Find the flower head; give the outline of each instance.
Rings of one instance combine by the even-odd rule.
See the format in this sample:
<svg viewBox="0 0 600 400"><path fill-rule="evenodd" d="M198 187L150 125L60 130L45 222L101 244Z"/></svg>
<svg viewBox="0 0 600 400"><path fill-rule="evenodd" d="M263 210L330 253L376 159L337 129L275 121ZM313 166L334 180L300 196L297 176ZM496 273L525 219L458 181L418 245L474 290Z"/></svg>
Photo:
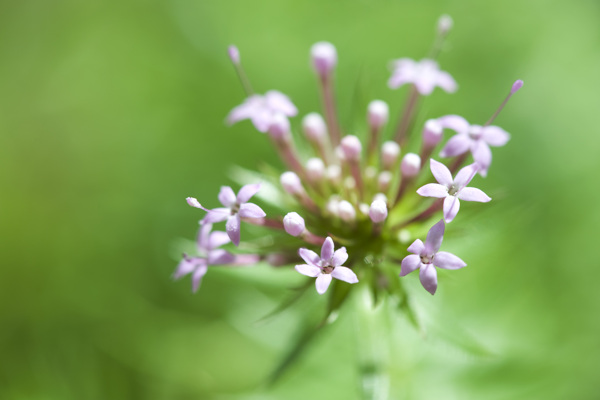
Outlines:
<svg viewBox="0 0 600 400"><path fill-rule="evenodd" d="M245 99L243 103L232 110L227 117L228 124L232 124L245 119L250 119L258 131L266 133L273 122L276 115L281 114L287 117L291 117L297 115L297 109L288 97L279 91L271 90L262 95L254 94Z"/></svg>
<svg viewBox="0 0 600 400"><path fill-rule="evenodd" d="M388 85L391 89L395 89L407 83L414 84L419 93L423 95L427 95L431 94L437 85L447 92L452 93L457 90L457 84L449 73L440 70L436 61L429 59L424 59L418 62L408 58L401 58L393 62L392 66L393 70L392 75L388 81Z"/></svg>
<svg viewBox="0 0 600 400"><path fill-rule="evenodd" d="M467 186L477 172L478 168L476 164L469 165L461 169L453 180L450 170L443 164L431 159L430 164L431 171L438 183L431 183L423 186L417 190L418 194L425 197L429 197L444 198L443 212L446 223L452 222L459 210L460 204L459 200L482 202L488 202L492 199L479 189Z"/></svg>
<svg viewBox="0 0 600 400"><path fill-rule="evenodd" d="M295 268L301 274L311 277L316 277L316 289L319 294L324 294L327 290L333 278L350 283L357 283L358 279L356 275L353 271L346 267L340 266L349 258L345 246L335 251L334 250L334 244L332 238L328 237L322 245L320 257L314 252L305 248L299 249L299 255L308 264L296 265Z"/></svg>
<svg viewBox="0 0 600 400"><path fill-rule="evenodd" d="M437 272L435 267L446 269L458 269L466 266L466 263L458 257L448 252L439 251L443 238L445 227L444 221L440 220L429 231L424 245L420 239L415 240L408 248L408 251L413 254L407 256L402 260L400 276L404 276L412 272L418 268L420 269L420 280L424 288L433 295L436 291L437 287Z"/></svg>

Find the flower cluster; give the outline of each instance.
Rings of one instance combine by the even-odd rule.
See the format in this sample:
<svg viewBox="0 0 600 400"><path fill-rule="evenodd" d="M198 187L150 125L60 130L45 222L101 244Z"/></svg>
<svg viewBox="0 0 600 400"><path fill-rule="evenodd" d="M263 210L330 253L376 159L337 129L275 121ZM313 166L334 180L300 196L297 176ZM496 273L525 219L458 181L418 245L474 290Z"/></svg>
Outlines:
<svg viewBox="0 0 600 400"><path fill-rule="evenodd" d="M393 130L390 126L390 113L386 102L377 99L369 103L366 112L366 131L349 134L339 122L335 98L334 76L338 61L336 48L330 43L320 42L311 47L310 56L321 96L322 114L311 112L305 115L299 124L289 121L299 113L290 98L279 91L271 90L262 95L254 92L242 67L239 50L232 45L228 53L248 96L230 112L227 118L229 125L249 119L257 130L267 135L287 169L276 175L270 169L263 172L259 181L244 185L237 194L228 185L221 188L218 198L223 207L207 209L195 198L186 199L190 206L206 211L201 221L197 258L184 255L175 275L176 279L191 272L195 291L209 266L228 265L244 265L261 259L276 265L295 265L296 272L315 279L316 292L325 294L335 278L340 286L364 281L376 290L394 294L400 278L419 268L420 283L432 295L438 287L437 268L458 269L467 265L464 261L451 253L440 250L446 226L457 217L461 201L486 203L492 200L484 192L468 185L478 176L486 177L493 159L490 147L503 146L509 141L509 133L491 124L509 99L523 84L516 80L503 104L484 125L474 125L458 115L447 115L429 119L419 127L416 121L417 110L424 97L433 93L436 87L453 94L458 87L451 74L441 70L436 59L452 24L448 16L439 20L435 45L429 57L419 61L403 58L391 62L390 90L408 86L407 99ZM254 254L235 255L218 247L230 242L239 247L243 222L271 229L272 240L245 243L244 248ZM296 147L293 132L298 127L312 149L312 154L301 154ZM248 201L255 195L280 211L267 216L261 207ZM225 221L226 232L210 232L213 224ZM271 194L261 197L261 188L269 187ZM414 237L424 233L429 228L425 242ZM286 201L273 201L275 191ZM456 134L445 140L449 130ZM427 172L427 162L433 178ZM342 247L334 251L335 243ZM320 248L320 255L312 250Z"/></svg>

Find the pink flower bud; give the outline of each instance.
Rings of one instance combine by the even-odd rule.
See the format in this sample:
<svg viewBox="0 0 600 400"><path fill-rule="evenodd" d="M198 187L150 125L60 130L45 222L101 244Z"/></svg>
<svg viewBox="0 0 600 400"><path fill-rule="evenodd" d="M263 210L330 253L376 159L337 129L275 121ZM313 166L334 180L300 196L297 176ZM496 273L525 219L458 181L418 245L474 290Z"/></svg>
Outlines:
<svg viewBox="0 0 600 400"><path fill-rule="evenodd" d="M511 89L511 94L513 94L519 90L523 85L524 84L522 80L516 80Z"/></svg>
<svg viewBox="0 0 600 400"><path fill-rule="evenodd" d="M311 53L312 63L315 70L320 76L327 76L333 70L337 63L337 53L335 47L331 43L327 42L316 42L311 48Z"/></svg>
<svg viewBox="0 0 600 400"><path fill-rule="evenodd" d="M437 26L439 34L444 35L445 35L449 32L453 25L453 21L451 17L449 15L443 14L438 20L438 24Z"/></svg>
<svg viewBox="0 0 600 400"><path fill-rule="evenodd" d="M339 202L338 207L338 212L339 216L343 221L350 222L354 221L356 217L356 212L352 204L345 200L343 200Z"/></svg>
<svg viewBox="0 0 600 400"><path fill-rule="evenodd" d="M305 221L300 215L295 212L291 212L286 215L283 220L284 230L289 234L293 236L298 236L302 234L305 230Z"/></svg>
<svg viewBox="0 0 600 400"><path fill-rule="evenodd" d="M374 223L379 223L384 221L387 217L388 213L387 206L385 202L381 200L374 200L371 205L369 211L369 215L371 219Z"/></svg>
<svg viewBox="0 0 600 400"><path fill-rule="evenodd" d="M389 117L389 109L388 105L383 101L379 100L375 100L370 102L368 106L368 120L371 128L377 130L384 126L387 122Z"/></svg>
<svg viewBox="0 0 600 400"><path fill-rule="evenodd" d="M423 132L423 142L426 147L432 148L436 146L442 139L443 128L441 124L435 119L431 119L426 121Z"/></svg>
<svg viewBox="0 0 600 400"><path fill-rule="evenodd" d="M326 125L323 119L320 114L316 113L309 113L303 118L302 123L302 127L305 134L308 139L312 142L320 142L326 137L327 133Z"/></svg>
<svg viewBox="0 0 600 400"><path fill-rule="evenodd" d="M395 142L391 141L387 141L383 143L381 150L381 154L382 162L384 169L391 169L396 162L400 153L400 146Z"/></svg>
<svg viewBox="0 0 600 400"><path fill-rule="evenodd" d="M307 161L306 166L306 172L309 179L313 181L320 181L324 177L325 171L325 166L323 161L319 158L312 158Z"/></svg>
<svg viewBox="0 0 600 400"><path fill-rule="evenodd" d="M229 57L234 65L238 65L240 62L240 54L238 48L234 45L230 45L228 48L228 53Z"/></svg>
<svg viewBox="0 0 600 400"><path fill-rule="evenodd" d="M390 186L393 176L390 171L384 171L379 174L378 179L378 189L382 192L387 192Z"/></svg>
<svg viewBox="0 0 600 400"><path fill-rule="evenodd" d="M341 176L342 172L340 165L333 164L328 166L326 171L327 177L331 182L335 184L339 184L341 180Z"/></svg>
<svg viewBox="0 0 600 400"><path fill-rule="evenodd" d="M269 126L269 133L271 137L278 140L290 138L290 123L288 119L285 115L281 113L277 113L273 118Z"/></svg>
<svg viewBox="0 0 600 400"><path fill-rule="evenodd" d="M417 175L421 167L421 159L417 154L413 153L407 153L403 158L401 164L401 171L403 176L408 178L413 177Z"/></svg>
<svg viewBox="0 0 600 400"><path fill-rule="evenodd" d="M291 171L287 171L280 176L280 182L286 192L290 194L295 195L303 193L304 189L303 189L301 181L297 174Z"/></svg>
<svg viewBox="0 0 600 400"><path fill-rule="evenodd" d="M357 161L360 159L360 155L362 150L362 146L360 141L357 137L352 135L348 135L343 138L341 142L341 148L344 155L347 160L353 161Z"/></svg>

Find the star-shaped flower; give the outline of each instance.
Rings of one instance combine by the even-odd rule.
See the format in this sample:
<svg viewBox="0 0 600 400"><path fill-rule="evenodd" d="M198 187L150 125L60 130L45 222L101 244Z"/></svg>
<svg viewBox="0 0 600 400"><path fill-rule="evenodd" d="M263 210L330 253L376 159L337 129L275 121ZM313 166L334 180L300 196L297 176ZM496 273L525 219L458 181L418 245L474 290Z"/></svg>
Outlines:
<svg viewBox="0 0 600 400"><path fill-rule="evenodd" d="M474 160L479 166L478 172L485 177L492 160L492 156L490 146L497 147L503 146L510 140L510 135L500 127L496 126L490 126L470 125L464 118L457 115L449 115L436 119L442 127L451 129L457 132L446 144L440 153L440 157L452 157L471 151Z"/></svg>
<svg viewBox="0 0 600 400"><path fill-rule="evenodd" d="M430 95L437 85L447 92L452 93L457 90L457 84L449 73L444 71L440 70L437 62L430 59L424 59L418 62L408 58L402 58L392 62L392 75L388 81L388 85L391 89L395 89L407 83L413 83L421 95Z"/></svg>
<svg viewBox="0 0 600 400"><path fill-rule="evenodd" d="M358 279L356 275L351 269L341 266L348 258L348 255L345 246L334 252L334 244L331 238L327 237L322 247L320 256L310 250L303 248L299 249L299 254L307 264L300 265L296 265L295 268L301 274L311 277L316 277L316 289L319 294L324 294L327 290L333 278L350 283L357 283Z"/></svg>
<svg viewBox="0 0 600 400"><path fill-rule="evenodd" d="M263 132L267 132L276 114L281 114L287 117L295 116L297 113L297 109L287 96L278 91L272 90L262 95L255 94L250 96L240 105L234 108L229 114L227 118L228 123L232 124L245 119L250 119L258 131Z"/></svg>
<svg viewBox="0 0 600 400"><path fill-rule="evenodd" d="M219 222L227 220L226 227L227 234L233 243L238 247L240 240L240 218L263 218L267 214L257 205L247 201L258 192L260 188L260 184L250 184L242 187L236 196L231 187L226 186L222 186L218 196L219 200L224 207L210 210L202 206L197 199L190 197L186 199L189 205L207 211L206 215L202 221L203 224L207 224Z"/></svg>
<svg viewBox="0 0 600 400"><path fill-rule="evenodd" d="M212 225L207 223L201 226L197 241L198 256L194 257L190 257L184 254L183 259L179 264L173 278L178 279L188 274L192 273L192 288L195 293L198 289L202 278L206 273L209 265L217 265L230 264L234 262L236 258L234 255L222 249L217 248L231 241L225 232L217 231L211 233Z"/></svg>
<svg viewBox="0 0 600 400"><path fill-rule="evenodd" d="M436 291L437 287L437 272L435 267L446 269L459 269L465 267L466 263L458 257L448 252L438 251L442 243L445 227L444 221L441 220L429 230L425 244L419 239L415 240L408 248L408 251L415 254L408 255L402 260L400 276L404 276L412 272L418 268L420 269L420 280L424 288L433 295Z"/></svg>
<svg viewBox="0 0 600 400"><path fill-rule="evenodd" d="M478 170L478 166L475 164L468 165L460 170L453 180L450 170L443 164L432 159L430 161L430 168L432 173L438 182L427 184L417 190L418 194L425 197L429 197L444 198L443 210L444 218L447 223L451 222L455 217L459 210L460 204L459 200L482 202L488 202L492 199L479 189L470 187L466 187L474 177Z"/></svg>

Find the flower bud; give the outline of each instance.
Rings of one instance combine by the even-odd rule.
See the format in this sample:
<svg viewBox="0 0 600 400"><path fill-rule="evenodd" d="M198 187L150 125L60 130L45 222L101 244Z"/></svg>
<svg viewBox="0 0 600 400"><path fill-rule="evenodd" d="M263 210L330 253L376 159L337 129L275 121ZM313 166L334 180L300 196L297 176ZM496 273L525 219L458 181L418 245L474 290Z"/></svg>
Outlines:
<svg viewBox="0 0 600 400"><path fill-rule="evenodd" d="M325 171L325 166L323 161L319 158L310 158L306 164L306 173L308 177L311 181L320 181L324 177Z"/></svg>
<svg viewBox="0 0 600 400"><path fill-rule="evenodd" d="M288 139L290 136L290 123L288 119L285 115L281 113L277 113L273 118L270 125L268 130L271 137L277 140Z"/></svg>
<svg viewBox="0 0 600 400"><path fill-rule="evenodd" d="M329 213L333 215L337 216L339 212L339 204L340 202L338 197L334 195L330 197L326 205L326 208Z"/></svg>
<svg viewBox="0 0 600 400"><path fill-rule="evenodd" d="M280 182L286 192L293 195L301 194L304 190L300 179L296 173L289 171L283 173L280 177Z"/></svg>
<svg viewBox="0 0 600 400"><path fill-rule="evenodd" d="M378 130L382 128L387 122L389 117L389 109L388 104L381 100L374 100L369 103L368 108L368 120L370 125L372 129Z"/></svg>
<svg viewBox="0 0 600 400"><path fill-rule="evenodd" d="M445 14L440 16L438 20L438 24L437 26L439 35L444 35L444 36L449 32L453 25L453 20L449 15Z"/></svg>
<svg viewBox="0 0 600 400"><path fill-rule="evenodd" d="M289 234L293 236L298 236L302 234L305 230L305 221L300 215L295 212L291 212L286 215L283 220L284 230Z"/></svg>
<svg viewBox="0 0 600 400"><path fill-rule="evenodd" d="M364 215L366 216L369 215L369 210L370 208L368 204L364 203L360 203L358 206L359 211Z"/></svg>
<svg viewBox="0 0 600 400"><path fill-rule="evenodd" d="M378 179L378 187L379 191L383 192L387 192L389 189L393 176L391 172L387 171L384 171L379 174Z"/></svg>
<svg viewBox="0 0 600 400"><path fill-rule="evenodd" d="M381 156L382 160L383 168L388 170L391 169L396 162L400 153L400 146L395 142L391 141L387 141L383 143L381 150Z"/></svg>
<svg viewBox="0 0 600 400"><path fill-rule="evenodd" d="M314 142L320 142L326 137L327 133L326 125L323 119L320 114L316 113L309 113L303 118L302 123L302 127L305 134L309 141Z"/></svg>
<svg viewBox="0 0 600 400"><path fill-rule="evenodd" d="M328 76L337 64L337 53L334 45L328 42L316 42L311 48L311 57L313 66L316 72L321 76Z"/></svg>
<svg viewBox="0 0 600 400"><path fill-rule="evenodd" d="M335 184L339 184L341 180L341 176L342 172L340 165L333 164L328 166L326 171L327 177L331 182Z"/></svg>
<svg viewBox="0 0 600 400"><path fill-rule="evenodd" d="M524 84L522 80L516 80L511 89L511 94L513 94L519 90L523 85Z"/></svg>
<svg viewBox="0 0 600 400"><path fill-rule="evenodd" d="M384 221L387 217L388 213L387 206L385 202L381 200L374 200L371 205L369 211L369 215L371 219L374 223L379 223Z"/></svg>
<svg viewBox="0 0 600 400"><path fill-rule="evenodd" d="M388 199L386 195L383 193L376 193L373 199L375 201L377 200L382 201L387 204Z"/></svg>
<svg viewBox="0 0 600 400"><path fill-rule="evenodd" d="M356 187L356 183L355 179L351 176L347 176L344 180L344 185L348 190L352 190Z"/></svg>
<svg viewBox="0 0 600 400"><path fill-rule="evenodd" d="M403 158L401 164L401 171L403 176L408 178L413 177L417 175L421 167L421 159L417 154L413 153L407 153Z"/></svg>
<svg viewBox="0 0 600 400"><path fill-rule="evenodd" d="M343 200L339 202L338 208L338 212L339 216L343 221L350 222L354 221L356 217L356 212L352 204L345 200Z"/></svg>
<svg viewBox="0 0 600 400"><path fill-rule="evenodd" d="M423 142L425 147L432 148L436 146L442 139L443 127L438 121L434 119L429 119L431 120L426 121L423 131Z"/></svg>
<svg viewBox="0 0 600 400"><path fill-rule="evenodd" d="M240 54L238 48L234 45L230 45L228 48L228 53L229 57L234 65L238 65L240 62Z"/></svg>
<svg viewBox="0 0 600 400"><path fill-rule="evenodd" d="M365 178L369 180L370 180L374 179L377 174L377 168L376 168L373 166L369 166L364 170Z"/></svg>
<svg viewBox="0 0 600 400"><path fill-rule="evenodd" d="M352 135L348 135L343 138L341 142L341 148L344 155L347 160L352 161L356 161L360 160L361 150L362 152L362 146L360 141L357 137Z"/></svg>

